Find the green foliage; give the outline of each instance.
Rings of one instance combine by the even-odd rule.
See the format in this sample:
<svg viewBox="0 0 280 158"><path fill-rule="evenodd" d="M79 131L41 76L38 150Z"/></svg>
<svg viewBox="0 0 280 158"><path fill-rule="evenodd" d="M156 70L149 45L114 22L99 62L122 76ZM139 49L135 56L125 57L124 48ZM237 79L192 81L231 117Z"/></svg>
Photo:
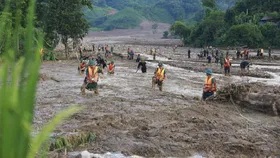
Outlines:
<svg viewBox="0 0 280 158"><path fill-rule="evenodd" d="M236 1L237 0L216 0L217 6L223 10L225 10L229 9L233 6L235 5Z"/></svg>
<svg viewBox="0 0 280 158"><path fill-rule="evenodd" d="M112 11L112 8L103 8L94 6L93 9L87 9L89 8L84 9L86 19L88 20L90 25L94 27L101 27L101 26L108 18L107 14L108 14L111 9Z"/></svg>
<svg viewBox="0 0 280 158"><path fill-rule="evenodd" d="M141 21L142 18L141 15L137 14L137 12L131 8L127 8L123 10L109 17L108 17L107 21L101 26L107 30L118 29L133 28L139 25Z"/></svg>
<svg viewBox="0 0 280 158"><path fill-rule="evenodd" d="M177 21L171 26L170 30L174 35L178 35L186 44L187 42L187 38L190 36L191 30L189 27L182 22L181 21Z"/></svg>
<svg viewBox="0 0 280 158"><path fill-rule="evenodd" d="M260 30L257 25L253 24L246 23L246 24L235 25L231 27L227 35L226 40L228 43L229 44L234 46L247 45L250 47L258 47L262 44L263 38L263 36Z"/></svg>
<svg viewBox="0 0 280 158"><path fill-rule="evenodd" d="M207 8L213 9L213 10L217 9L217 7L216 0L202 0L202 5Z"/></svg>
<svg viewBox="0 0 280 158"><path fill-rule="evenodd" d="M263 25L260 28L261 31L263 36L264 36L264 45L269 46L279 46L280 36L280 28L276 25L272 23L267 23Z"/></svg>
<svg viewBox="0 0 280 158"><path fill-rule="evenodd" d="M55 47L58 42L60 37L65 47L65 51L67 57L68 53L68 47L67 43L69 38L76 39L81 39L86 35L89 28L89 24L86 20L82 11L85 6L91 9L91 4L89 0L69 0L65 1L57 0L47 1L39 0L38 3L37 15L39 23L39 27L42 28L46 35L46 46L51 47Z"/></svg>
<svg viewBox="0 0 280 158"><path fill-rule="evenodd" d="M190 40L193 41L196 46L211 45L215 45L219 44L215 41L218 39L223 35L222 30L226 29L225 28L224 16L224 12L218 11L213 11L208 15L210 16L205 17L205 19L193 29L191 33Z"/></svg>
<svg viewBox="0 0 280 158"><path fill-rule="evenodd" d="M105 26L108 29L107 25L115 25L109 22L113 22L110 17L114 15L109 14L113 9L117 12L121 12L127 8L132 8L136 14L147 19L147 20L160 22L171 23L178 21L182 21L195 23L201 20L205 14L200 0L190 0L184 1L180 0L92 0L93 5L96 7L91 11L86 9L85 12L87 19L89 20L92 27L96 27L104 29ZM230 7L234 4L236 0L217 0L217 7L214 0L204 0L209 7L217 9L219 7L225 8ZM129 28L135 24L127 25L127 28ZM214 3L210 5L208 2ZM107 26L102 25L106 23ZM109 27L110 28L114 27Z"/></svg>
<svg viewBox="0 0 280 158"><path fill-rule="evenodd" d="M45 53L44 52L43 59L44 60L51 61L55 61L56 59L55 53L53 51L49 51Z"/></svg>
<svg viewBox="0 0 280 158"><path fill-rule="evenodd" d="M77 111L77 108L72 108L60 114L49 124L34 139L31 135L33 131L32 127L34 111L36 87L39 74L40 62L40 55L39 51L43 45L43 35L34 27L35 7L35 0L30 0L27 4L22 0L12 0L7 2L3 8L3 11L0 17L0 39L7 39L5 40L1 40L1 51L0 84L0 98L1 102L0 107L0 122L1 126L0 131L0 157L7 158L23 158L27 157L34 158L39 150L42 144L48 137L50 133L54 128L62 119L76 111ZM21 7L15 9L13 4L23 4L25 4L23 11ZM15 47L14 43L21 41L21 47ZM19 50L24 52L21 56L17 57L17 53ZM21 30L25 30L22 33Z"/></svg>
<svg viewBox="0 0 280 158"><path fill-rule="evenodd" d="M263 12L263 13L274 12L274 11L279 12L280 10L279 5L280 7L280 0L243 0L239 0L235 6L234 5L234 9L238 12L247 12L248 10L248 14L252 15L256 13Z"/></svg>
<svg viewBox="0 0 280 158"><path fill-rule="evenodd" d="M163 8L155 7L154 8L150 9L152 8L144 8L146 9L142 12L146 13L144 17L148 18L147 19L161 22L170 23L174 22L174 19L170 13L168 12L169 11Z"/></svg>
<svg viewBox="0 0 280 158"><path fill-rule="evenodd" d="M215 1L211 0L203 0L202 2L205 8L205 13L202 21L200 22L194 27L191 30L190 36L185 35L181 36L188 40L184 40L185 44L189 41L189 43L195 46L218 45L229 46L234 46L247 45L251 47L268 46L280 47L280 43L278 42L280 39L280 28L279 30L280 22L280 17L279 10L280 0L270 0L266 1L252 0L241 0L236 3L234 7L230 8L224 12L217 10L217 7L215 7ZM271 21L259 21L265 16ZM223 0L218 0L217 3L220 4ZM231 0L232 4L235 2ZM175 26L176 22L171 28ZM177 28L177 30L183 30L178 28ZM203 17L202 13L200 17Z"/></svg>
<svg viewBox="0 0 280 158"><path fill-rule="evenodd" d="M54 130L57 125L61 123L61 121L71 115L80 110L80 108L76 107L71 107L58 114L43 128L41 132L32 139L31 146L30 150L27 157L29 158L33 158L35 157L37 153L40 149L43 143L43 142L48 141L46 140L50 138L49 137L50 133Z"/></svg>
<svg viewBox="0 0 280 158"><path fill-rule="evenodd" d="M96 135L93 133L72 133L72 134L61 136L59 136L51 140L50 146L50 150L52 151L57 150L70 149L70 150L77 147L81 145L85 145L86 144L91 143L96 140Z"/></svg>
<svg viewBox="0 0 280 158"><path fill-rule="evenodd" d="M169 32L168 31L164 31L163 34L163 38L168 38L169 34Z"/></svg>

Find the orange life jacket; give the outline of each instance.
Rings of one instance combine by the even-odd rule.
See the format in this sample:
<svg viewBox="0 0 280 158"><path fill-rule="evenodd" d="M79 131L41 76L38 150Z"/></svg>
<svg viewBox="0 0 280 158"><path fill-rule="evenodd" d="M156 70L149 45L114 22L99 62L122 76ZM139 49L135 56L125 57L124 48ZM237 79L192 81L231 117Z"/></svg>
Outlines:
<svg viewBox="0 0 280 158"><path fill-rule="evenodd" d="M114 67L114 64L109 64L108 69L110 71L112 71Z"/></svg>
<svg viewBox="0 0 280 158"><path fill-rule="evenodd" d="M215 92L216 90L216 85L211 83L213 82L212 81L213 77L207 78L209 77L206 77L204 85L204 90L208 92Z"/></svg>
<svg viewBox="0 0 280 158"><path fill-rule="evenodd" d="M230 67L230 60L226 58L225 57L224 67Z"/></svg>
<svg viewBox="0 0 280 158"><path fill-rule="evenodd" d="M161 81L164 80L165 77L164 72L165 74L165 69L163 68L158 68L156 74L156 78Z"/></svg>
<svg viewBox="0 0 280 158"><path fill-rule="evenodd" d="M82 62L80 65L80 68L83 69L86 67L86 63Z"/></svg>
<svg viewBox="0 0 280 158"><path fill-rule="evenodd" d="M92 79L96 79L94 78L98 79L98 67L97 66L93 67L90 67L89 65L87 72L88 70L87 79L89 82L92 82Z"/></svg>

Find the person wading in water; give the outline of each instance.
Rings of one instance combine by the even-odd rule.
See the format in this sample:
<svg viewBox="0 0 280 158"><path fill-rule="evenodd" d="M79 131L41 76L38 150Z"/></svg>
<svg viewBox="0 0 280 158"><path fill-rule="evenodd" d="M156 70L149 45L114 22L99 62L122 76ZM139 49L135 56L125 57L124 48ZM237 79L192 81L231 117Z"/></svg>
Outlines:
<svg viewBox="0 0 280 158"><path fill-rule="evenodd" d="M161 63L159 63L158 66L155 71L154 74L152 87L153 87L157 84L158 86L160 91L162 91L163 85L163 83L166 77L166 72L164 67L163 69L163 64Z"/></svg>
<svg viewBox="0 0 280 158"><path fill-rule="evenodd" d="M96 94L99 94L98 90L98 86L97 83L99 79L99 74L98 74L100 71L99 67L97 66L95 61L94 60L90 60L88 66L86 70L86 76L84 80L84 82L81 88L82 95L85 95L85 91L86 89L90 91L92 91Z"/></svg>
<svg viewBox="0 0 280 158"><path fill-rule="evenodd" d="M206 76L203 89L203 93L202 98L204 101L211 96L213 96L216 91L216 82L215 78L212 77L212 71L211 69L207 69L206 72Z"/></svg>
<svg viewBox="0 0 280 158"><path fill-rule="evenodd" d="M143 59L142 58L138 65L137 70L137 72L136 70L137 73L141 66L141 69L142 73L146 73L147 69L145 60Z"/></svg>

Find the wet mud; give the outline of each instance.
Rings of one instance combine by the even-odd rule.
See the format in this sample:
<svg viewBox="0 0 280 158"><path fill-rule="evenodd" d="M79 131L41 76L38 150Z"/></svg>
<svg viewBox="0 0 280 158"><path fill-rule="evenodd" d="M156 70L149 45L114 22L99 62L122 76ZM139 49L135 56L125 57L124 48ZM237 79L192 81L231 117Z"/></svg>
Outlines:
<svg viewBox="0 0 280 158"><path fill-rule="evenodd" d="M49 79L39 81L38 85L34 124L37 131L58 112L69 106L74 105L83 107L82 111L74 115L57 128L55 133L69 133L73 132L94 133L96 137L95 141L70 149L74 151L80 151L87 150L93 153L120 152L126 155L137 155L145 157L186 157L198 154L205 157L253 157L280 156L280 116L274 116L258 111L238 106L230 102L230 100L221 102L214 101L200 102L205 75L203 70L210 66L214 69L214 76L217 80L219 89L233 83L242 83L259 82L263 84L260 91L279 83L279 71L259 70L260 73L271 74L268 78L264 76L252 77L242 77L238 76L239 67L233 67L233 76L224 76L218 64L205 65L206 61L196 59L195 49L191 59L187 59L185 53L188 48L177 48L175 55L170 46L158 46L162 51L153 62L149 50L152 46L134 45L124 42L124 44L115 44L115 55L111 60L115 61L116 68L114 76L107 74L105 70L99 81L99 95L93 95L92 92L87 91L85 96L81 95L80 90L84 77L78 73L77 68L78 64L77 60L64 60L52 62L44 62L41 68L41 74L57 79L59 82ZM147 73L136 72L137 64L134 60L126 60L126 50L128 46L132 47L148 59L147 64ZM158 61L163 61L167 75L162 92L152 88L152 77ZM89 36L86 42L90 43L98 41L96 39L91 41ZM256 71L257 65L253 65L252 71ZM275 65L280 64L275 61Z"/></svg>

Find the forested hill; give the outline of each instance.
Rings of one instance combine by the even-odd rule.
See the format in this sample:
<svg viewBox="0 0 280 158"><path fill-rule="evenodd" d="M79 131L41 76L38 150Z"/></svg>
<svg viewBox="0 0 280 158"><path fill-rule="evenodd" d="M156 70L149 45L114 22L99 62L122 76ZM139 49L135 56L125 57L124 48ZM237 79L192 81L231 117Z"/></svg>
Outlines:
<svg viewBox="0 0 280 158"><path fill-rule="evenodd" d="M159 22L172 23L177 20L182 20L191 22L195 22L200 21L203 17L204 13L201 0L91 0L94 7L92 10L85 10L86 14L86 17L89 21L92 27L102 29L108 30L120 28L132 28L138 26L141 21L145 19ZM234 5L236 0L215 0L220 9L224 10Z"/></svg>
<svg viewBox="0 0 280 158"><path fill-rule="evenodd" d="M175 34L180 36L186 44L201 47L209 45L216 46L233 46L237 47L246 45L253 48L262 47L275 47L280 48L280 0L241 0L237 1L235 5L231 8L227 9L226 11L222 11L217 8L213 0L203 0L204 2L208 1L202 5L206 8L206 14L202 20L193 26L188 23L180 21L175 22L171 27L171 31Z"/></svg>

